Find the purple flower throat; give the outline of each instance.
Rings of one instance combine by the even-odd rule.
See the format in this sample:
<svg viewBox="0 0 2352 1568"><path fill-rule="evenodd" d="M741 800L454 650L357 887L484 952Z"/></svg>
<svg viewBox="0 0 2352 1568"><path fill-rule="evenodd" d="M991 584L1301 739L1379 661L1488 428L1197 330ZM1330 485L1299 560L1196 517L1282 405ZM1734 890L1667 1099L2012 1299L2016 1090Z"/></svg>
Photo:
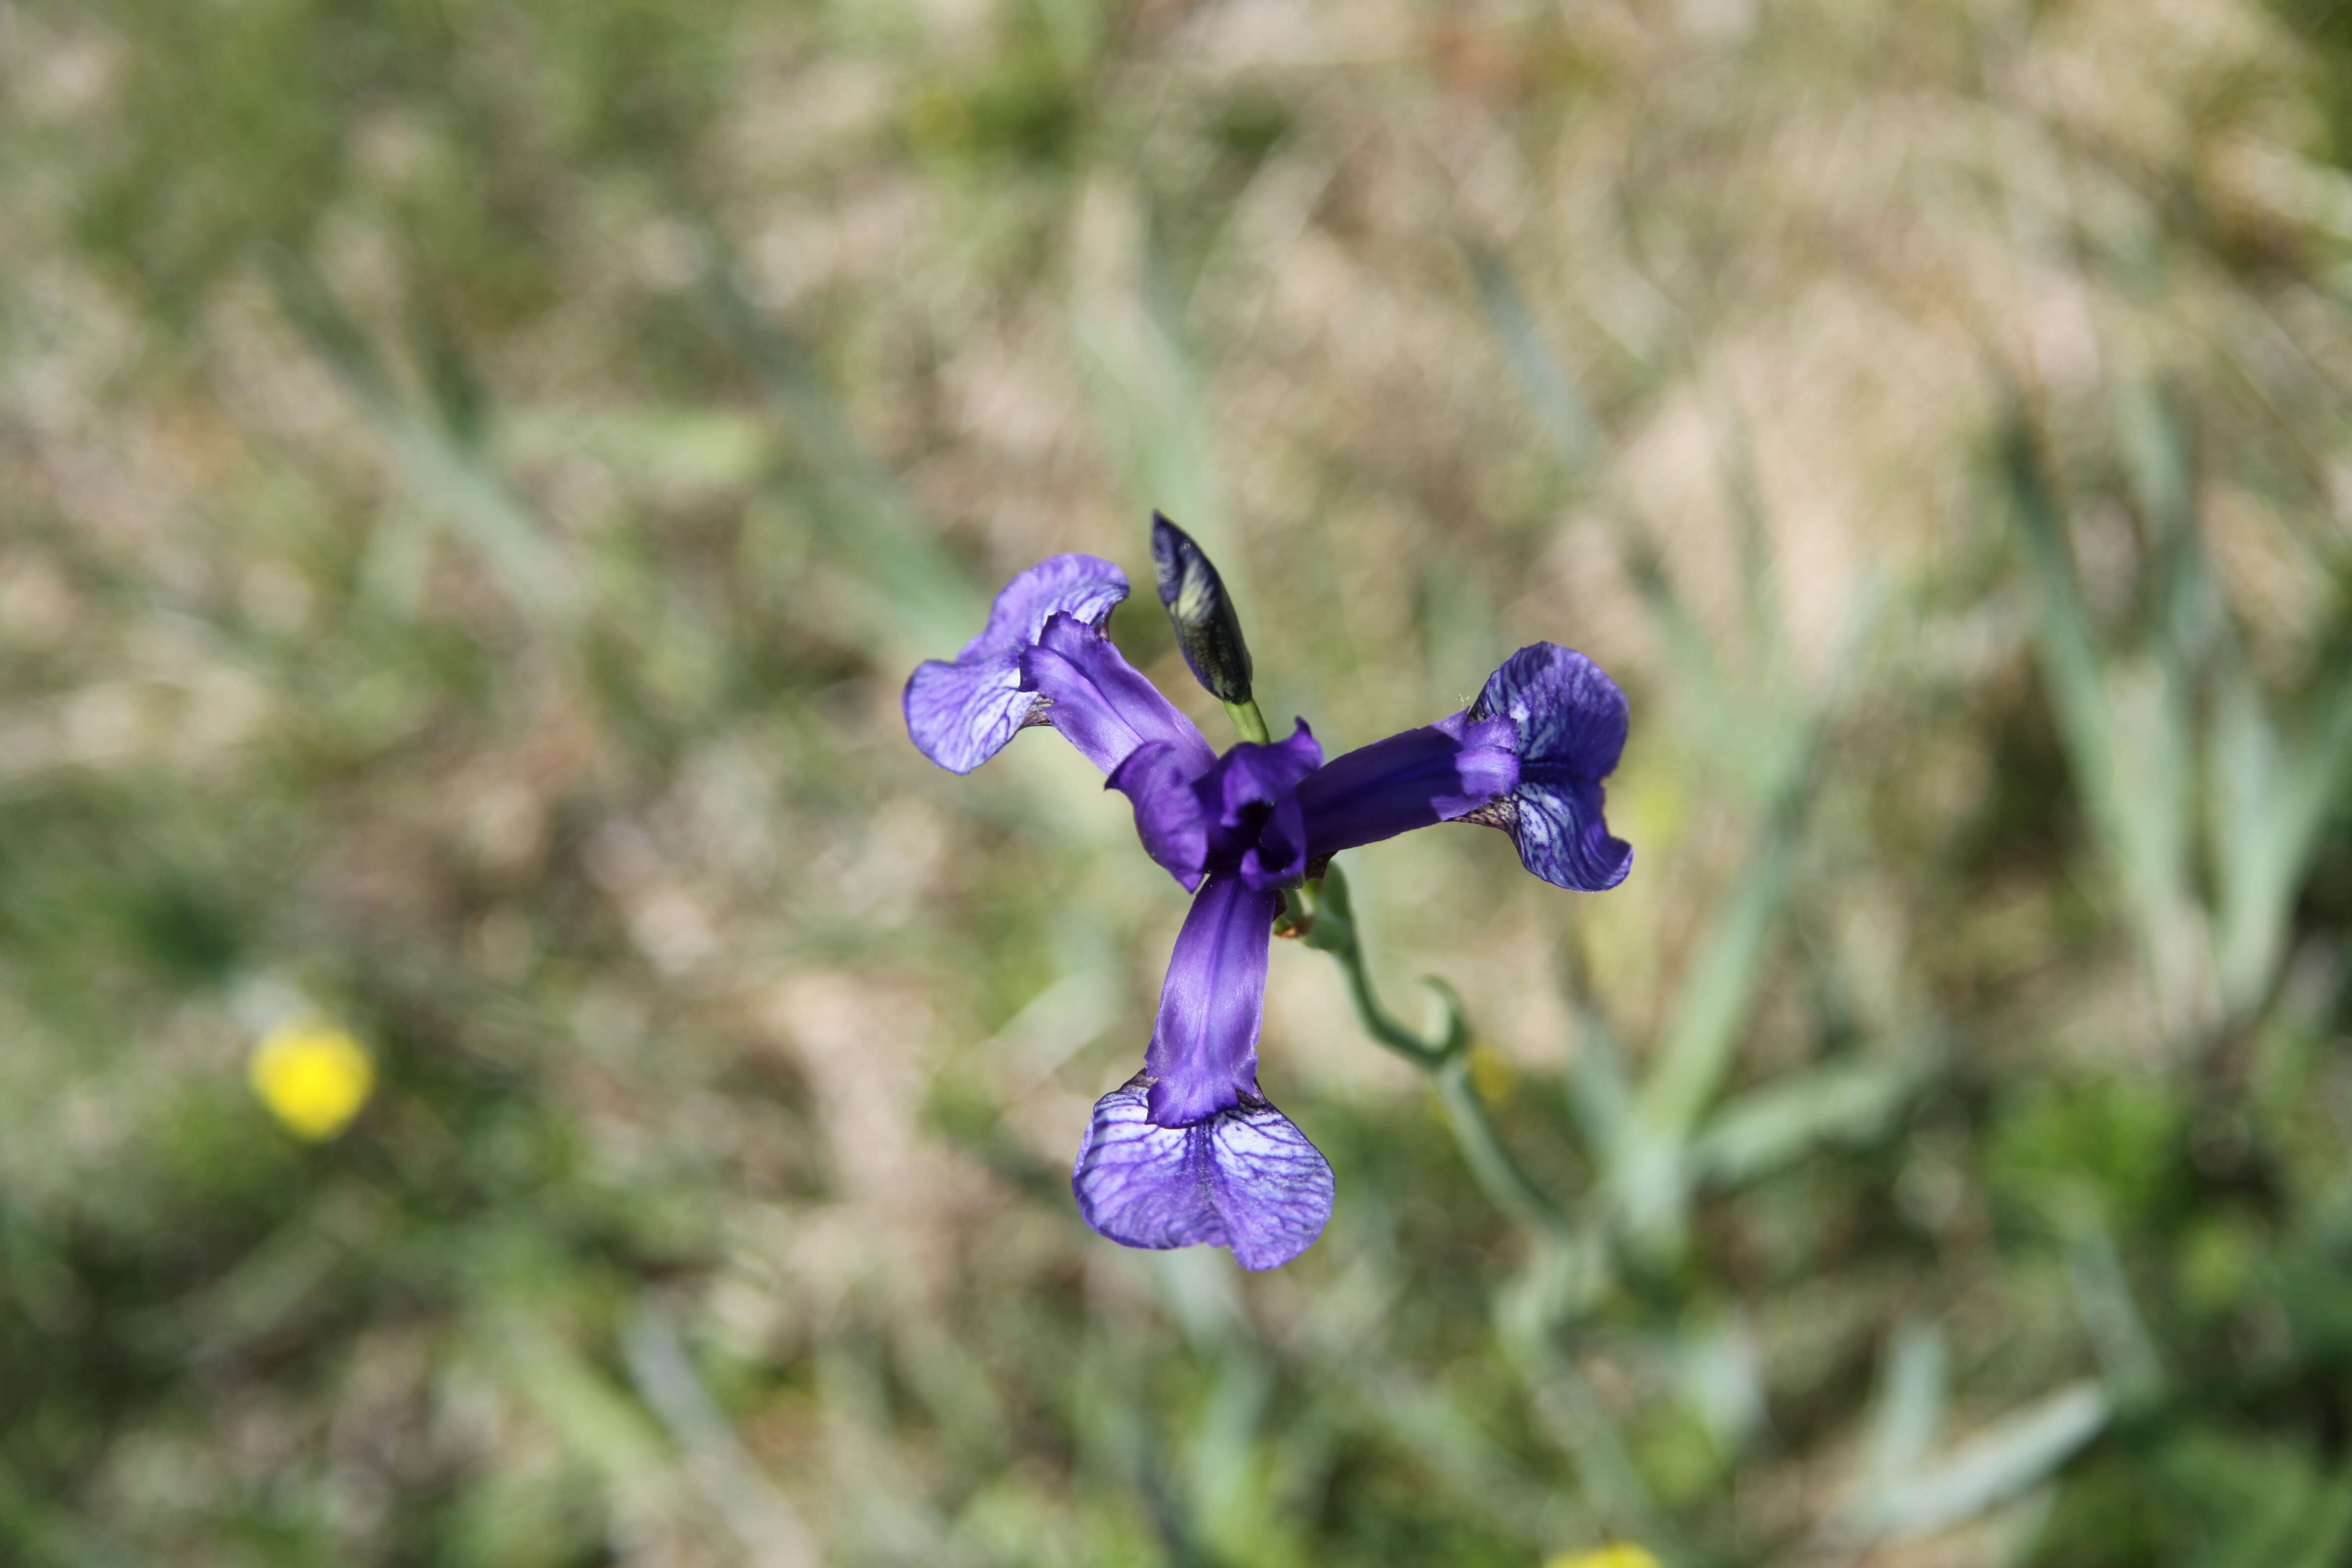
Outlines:
<svg viewBox="0 0 2352 1568"><path fill-rule="evenodd" d="M985 629L952 661L927 661L908 679L903 705L910 737L926 757L954 773L971 773L1025 727L1050 725L1106 774L1106 785L1129 798L1142 847L1194 898L1172 952L1142 1070L1096 1104L1072 1180L1080 1214L1097 1232L1132 1247L1223 1245L1248 1268L1286 1263L1319 1237L1333 1206L1333 1176L1318 1150L1259 1092L1255 1071L1271 934L1286 889L1305 883L1332 855L1440 822L1471 819L1509 831L1528 870L1557 886L1595 892L1617 885L1631 868L1631 848L1606 831L1601 780L1614 768L1627 732L1626 700L1613 682L1584 656L1548 642L1523 648L1493 674L1470 709L1327 761L1303 720L1286 740L1244 741L1218 754L1196 727L1118 652L1101 629L1129 587L1119 567L1093 556L1055 556L1017 575L998 596ZM1154 516L1156 576L1187 662L1203 684L1255 726L1250 659L1223 584L1197 546L1165 519Z"/></svg>

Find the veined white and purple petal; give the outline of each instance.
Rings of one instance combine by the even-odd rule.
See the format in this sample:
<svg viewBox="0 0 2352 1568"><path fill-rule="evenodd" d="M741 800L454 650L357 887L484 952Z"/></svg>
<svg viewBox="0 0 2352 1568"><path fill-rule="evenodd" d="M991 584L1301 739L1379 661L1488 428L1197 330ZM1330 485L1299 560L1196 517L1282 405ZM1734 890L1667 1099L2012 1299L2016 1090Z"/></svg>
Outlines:
<svg viewBox="0 0 2352 1568"><path fill-rule="evenodd" d="M1603 891L1621 884L1631 871L1632 847L1609 834L1603 816L1603 792L1600 784L1572 777L1552 781L1536 780L1475 817L1511 833L1524 867L1545 880L1573 890Z"/></svg>
<svg viewBox="0 0 2352 1568"><path fill-rule="evenodd" d="M1194 724L1144 676L1131 667L1104 634L1066 615L1050 617L1038 638L1020 655L1021 685L1047 700L1046 720L1106 774L1114 770L1142 744L1157 742L1170 744L1194 776L1206 773L1215 761L1214 752Z"/></svg>
<svg viewBox="0 0 2352 1568"><path fill-rule="evenodd" d="M902 709L911 740L926 757L953 773L968 773L995 753L1031 719L1038 700L1021 681L1021 656L1057 614L1085 626L1099 627L1129 590L1127 579L1118 565L1090 555L1073 553L1051 558L1016 575L996 597L986 626L951 662L932 660L917 667L903 693Z"/></svg>
<svg viewBox="0 0 2352 1568"><path fill-rule="evenodd" d="M1297 797L1305 819L1308 859L1316 859L1423 826L1468 816L1507 794L1519 783L1520 760L1516 753L1517 731L1503 717L1474 720L1465 711L1343 754L1315 772L1299 785Z"/></svg>
<svg viewBox="0 0 2352 1568"><path fill-rule="evenodd" d="M1283 902L1278 889L1255 887L1234 873L1212 874L1196 894L1173 947L1145 1061L1150 1119L1164 1128L1199 1123L1234 1106L1254 1090L1273 921Z"/></svg>
<svg viewBox="0 0 2352 1568"><path fill-rule="evenodd" d="M1628 731L1628 708L1623 693L1589 658L1556 644L1541 643L1521 649L1491 677L1469 712L1473 721L1504 718L1513 726L1519 765L1518 784L1507 797L1469 815L1511 832L1525 868L1549 882L1573 889L1597 891L1618 886L1631 870L1632 847L1607 832L1601 780L1616 767Z"/></svg>
<svg viewBox="0 0 2352 1568"><path fill-rule="evenodd" d="M1139 1248L1164 1249L1201 1244L1228 1246L1243 1268L1273 1268L1296 1258L1318 1238L1331 1215L1335 1184L1327 1161L1294 1123L1251 1089L1232 1106L1202 1121L1175 1128L1159 1124L1149 1109L1154 1082L1147 1070L1097 1101L1074 1169L1072 1184L1081 1215L1091 1227L1112 1240Z"/></svg>

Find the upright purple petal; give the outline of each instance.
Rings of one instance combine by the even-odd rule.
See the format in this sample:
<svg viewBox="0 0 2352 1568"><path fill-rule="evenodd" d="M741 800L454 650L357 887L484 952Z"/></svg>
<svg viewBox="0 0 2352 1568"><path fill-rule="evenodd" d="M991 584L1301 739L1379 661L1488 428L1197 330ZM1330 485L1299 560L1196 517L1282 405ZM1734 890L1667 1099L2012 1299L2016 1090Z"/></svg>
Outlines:
<svg viewBox="0 0 2352 1568"><path fill-rule="evenodd" d="M994 600L987 626L959 655L958 662L968 661L982 652L998 653L1037 642L1047 622L1056 614L1066 615L1086 626L1100 627L1129 592L1128 579L1118 565L1090 554L1073 552L1052 557L1017 574Z"/></svg>
<svg viewBox="0 0 2352 1568"><path fill-rule="evenodd" d="M1138 832L1148 852L1189 889L1195 889L1211 866L1235 871L1253 888L1265 889L1297 879L1304 872L1306 837L1295 786L1320 763L1320 749L1302 721L1291 737L1278 742L1236 744L1202 773L1195 754L1163 742L1142 742L1112 770L1106 785L1127 794L1134 804Z"/></svg>
<svg viewBox="0 0 2352 1568"><path fill-rule="evenodd" d="M1322 763L1321 749L1302 720L1291 736L1281 742L1237 744L1229 750L1202 786L1217 818L1216 847L1238 856L1238 874L1252 889L1272 889L1302 877L1307 856L1303 816L1297 796L1297 786Z"/></svg>
<svg viewBox="0 0 2352 1568"><path fill-rule="evenodd" d="M1616 767L1629 730L1627 700L1613 681L1585 656L1553 644L1541 643L1521 649L1492 676L1469 712L1474 720L1509 720L1517 738L1520 781L1508 799L1475 815L1511 831L1525 868L1548 881L1570 889L1597 892L1618 885L1631 870L1632 847L1609 834L1604 818L1602 779Z"/></svg>
<svg viewBox="0 0 2352 1568"><path fill-rule="evenodd" d="M1305 817L1308 858L1313 859L1469 814L1507 795L1518 784L1520 763L1514 752L1517 732L1506 718L1475 720L1459 712L1431 726L1408 731L1347 753L1318 769L1299 785L1297 796Z"/></svg>
<svg viewBox="0 0 2352 1568"><path fill-rule="evenodd" d="M1154 1080L1148 1094L1150 1121L1162 1127L1180 1127L1205 1121L1255 1092L1257 1037L1260 1032L1272 922L1283 901L1278 889L1255 888L1234 874L1215 874L1197 892L1171 953L1144 1069Z"/></svg>
<svg viewBox="0 0 2352 1568"><path fill-rule="evenodd" d="M997 595L985 629L950 662L929 660L916 668L904 691L902 708L911 740L929 760L954 773L968 773L1002 748L1030 717L1037 699L1021 686L1020 663L1024 650L1037 640L1051 617L1065 614L1081 626L1099 627L1129 588L1118 566L1091 555L1073 553L1054 557L1020 574Z"/></svg>
<svg viewBox="0 0 2352 1568"><path fill-rule="evenodd" d="M1083 1218L1101 1235L1129 1247L1160 1249L1202 1244L1229 1246L1242 1267L1261 1270L1288 1262L1317 1239L1331 1215L1335 1186L1328 1163L1292 1121L1253 1091L1206 1121L1173 1128L1156 1123L1148 1106L1153 1081L1147 1071L1097 1101L1073 1173L1073 1189Z"/></svg>
<svg viewBox="0 0 2352 1568"><path fill-rule="evenodd" d="M1021 685L1049 701L1045 719L1107 774L1146 742L1164 742L1172 746L1195 776L1207 772L1216 756L1197 728L1098 631L1063 615L1050 618L1035 644L1020 657Z"/></svg>

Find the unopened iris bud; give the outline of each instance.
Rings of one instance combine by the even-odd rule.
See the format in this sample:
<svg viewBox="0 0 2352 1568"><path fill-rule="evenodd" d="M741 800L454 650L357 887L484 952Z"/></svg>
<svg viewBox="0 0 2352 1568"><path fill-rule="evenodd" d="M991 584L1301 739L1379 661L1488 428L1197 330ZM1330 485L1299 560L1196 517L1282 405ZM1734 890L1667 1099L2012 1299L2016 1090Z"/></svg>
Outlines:
<svg viewBox="0 0 2352 1568"><path fill-rule="evenodd" d="M1252 702L1252 662L1234 609L1215 568L1192 539L1157 510L1153 518L1152 551L1159 595L1173 624L1180 650L1195 677L1207 690L1228 705Z"/></svg>

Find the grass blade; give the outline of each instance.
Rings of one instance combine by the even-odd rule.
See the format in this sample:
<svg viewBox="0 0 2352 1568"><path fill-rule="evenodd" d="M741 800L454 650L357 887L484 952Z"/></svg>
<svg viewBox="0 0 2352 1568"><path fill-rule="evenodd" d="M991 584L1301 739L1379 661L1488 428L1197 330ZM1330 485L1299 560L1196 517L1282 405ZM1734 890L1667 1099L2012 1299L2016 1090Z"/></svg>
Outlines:
<svg viewBox="0 0 2352 1568"><path fill-rule="evenodd" d="M1930 1535L1969 1521L2047 1481L2106 1425L2112 1409L2105 1389L2095 1380L2073 1384L2001 1419L1937 1464L1863 1500L1854 1517L1866 1536L1908 1538Z"/></svg>
<svg viewBox="0 0 2352 1568"><path fill-rule="evenodd" d="M562 619L574 607L577 589L572 574L542 529L500 478L485 468L478 454L443 418L424 416L401 394L366 338L306 258L281 247L264 252L269 276L285 314L334 373L393 453L397 469L414 496L429 510L446 517L479 553L517 605L542 618Z"/></svg>
<svg viewBox="0 0 2352 1568"><path fill-rule="evenodd" d="M1467 242L1463 247L1485 320L1509 368L1571 479L1580 479L1595 459L1601 444L1598 427L1585 402L1549 347L1531 310L1501 258L1488 247Z"/></svg>

